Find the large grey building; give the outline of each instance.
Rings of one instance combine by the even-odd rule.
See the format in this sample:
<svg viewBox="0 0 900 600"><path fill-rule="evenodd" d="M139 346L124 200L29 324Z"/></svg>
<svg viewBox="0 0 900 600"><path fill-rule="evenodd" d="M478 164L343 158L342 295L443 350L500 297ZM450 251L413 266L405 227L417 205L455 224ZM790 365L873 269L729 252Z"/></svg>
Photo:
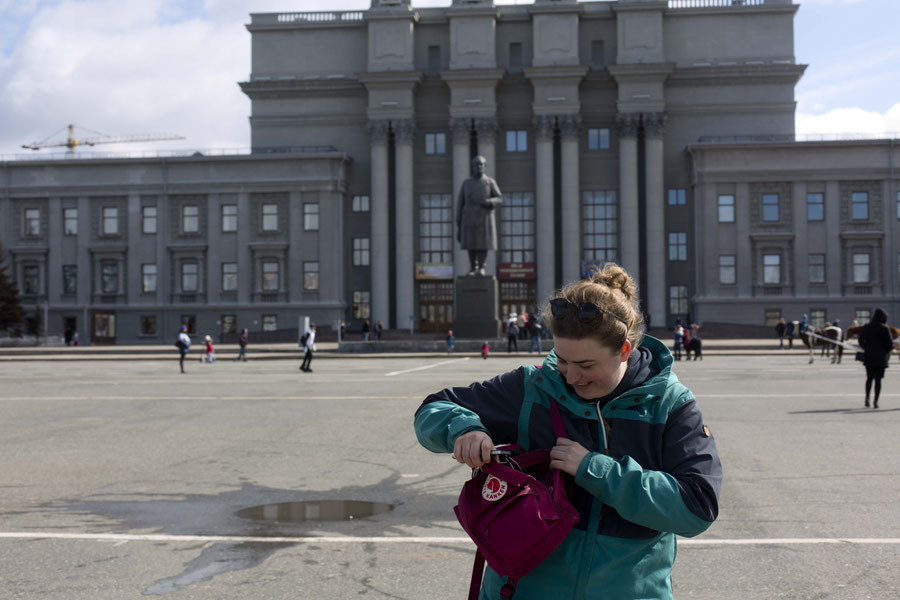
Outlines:
<svg viewBox="0 0 900 600"><path fill-rule="evenodd" d="M197 333L290 330L303 315L327 326L342 319L355 328L365 319L381 320L387 328L445 331L453 322L453 277L468 272L468 261L455 242L455 198L474 154L484 155L505 196L499 215L500 249L487 266L500 280L502 312L525 310L599 262L618 261L639 278L650 324L658 328L686 318L701 322L760 324L806 312L815 320L861 317L877 303L896 310L899 258L897 241L900 210L893 140L801 141L794 136L794 87L804 70L793 55L793 17L798 8L787 0L620 0L612 2L537 0L533 5L495 6L490 0L454 0L450 7L419 9L404 0L373 0L370 10L251 15L252 73L240 86L252 101L250 154L226 156L193 155L144 159L10 160L2 163L4 186L0 202L0 238L12 256L13 271L31 315L47 310L52 332L72 324L98 341L160 341L185 319Z"/></svg>

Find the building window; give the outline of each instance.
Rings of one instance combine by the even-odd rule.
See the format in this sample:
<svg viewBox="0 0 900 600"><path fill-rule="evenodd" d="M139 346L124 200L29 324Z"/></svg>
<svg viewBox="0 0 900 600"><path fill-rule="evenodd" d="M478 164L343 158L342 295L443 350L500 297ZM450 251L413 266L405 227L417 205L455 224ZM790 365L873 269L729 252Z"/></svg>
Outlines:
<svg viewBox="0 0 900 600"><path fill-rule="evenodd" d="M529 263L535 261L534 199L533 192L511 192L504 195L500 211L501 224L500 249L500 262L505 263L513 262L520 263L524 262Z"/></svg>
<svg viewBox="0 0 900 600"><path fill-rule="evenodd" d="M669 288L669 292L670 312L672 316L683 316L688 314L688 297L687 286L681 285L674 285Z"/></svg>
<svg viewBox="0 0 900 600"><path fill-rule="evenodd" d="M352 298L352 313L354 319L366 319L370 318L370 291L354 291Z"/></svg>
<svg viewBox="0 0 900 600"><path fill-rule="evenodd" d="M24 212L24 235L27 237L33 237L40 236L41 232L40 219L41 213L40 209L33 208L35 209L26 209Z"/></svg>
<svg viewBox="0 0 900 600"><path fill-rule="evenodd" d="M605 66L604 40L591 40L591 65L594 67L601 67Z"/></svg>
<svg viewBox="0 0 900 600"><path fill-rule="evenodd" d="M221 206L221 230L223 233L236 232L238 225L238 209L237 205L231 204L227 204Z"/></svg>
<svg viewBox="0 0 900 600"><path fill-rule="evenodd" d="M780 255L776 254L767 254L763 256L763 283L767 285L776 285L781 284Z"/></svg>
<svg viewBox="0 0 900 600"><path fill-rule="evenodd" d="M869 217L868 192L853 192L851 198L851 220L868 220Z"/></svg>
<svg viewBox="0 0 900 600"><path fill-rule="evenodd" d="M118 214L118 208L114 207L106 207L102 209L102 231L103 235L110 236L118 235L119 231Z"/></svg>
<svg viewBox="0 0 900 600"><path fill-rule="evenodd" d="M370 238L352 238L353 266L370 266Z"/></svg>
<svg viewBox="0 0 900 600"><path fill-rule="evenodd" d="M307 291L315 291L319 289L319 262L315 261L303 263L303 289Z"/></svg>
<svg viewBox="0 0 900 600"><path fill-rule="evenodd" d="M140 319L141 321L141 335L157 335L157 319L155 315L142 315Z"/></svg>
<svg viewBox="0 0 900 600"><path fill-rule="evenodd" d="M453 227L452 212L452 196L448 194L424 194L419 196L419 262L426 263L449 263L453 262L452 253L452 231Z"/></svg>
<svg viewBox="0 0 900 600"><path fill-rule="evenodd" d="M863 325L868 324L871 318L871 313L870 309L855 309L855 316L858 325Z"/></svg>
<svg viewBox="0 0 900 600"><path fill-rule="evenodd" d="M735 199L734 195L718 195L718 222L723 223L731 223L735 222Z"/></svg>
<svg viewBox="0 0 900 600"><path fill-rule="evenodd" d="M156 264L142 264L142 293L155 293L157 290L158 273Z"/></svg>
<svg viewBox="0 0 900 600"><path fill-rule="evenodd" d="M820 193L807 193L807 217L809 221L820 221L824 220L824 194Z"/></svg>
<svg viewBox="0 0 900 600"><path fill-rule="evenodd" d="M67 208L63 210L64 226L64 235L71 236L77 235L78 226L78 212L77 208Z"/></svg>
<svg viewBox="0 0 900 600"><path fill-rule="evenodd" d="M826 321L826 313L825 309L810 309L808 326L814 331L825 327Z"/></svg>
<svg viewBox="0 0 900 600"><path fill-rule="evenodd" d="M441 49L440 45L429 45L427 49L427 75L438 75L441 69Z"/></svg>
<svg viewBox="0 0 900 600"><path fill-rule="evenodd" d="M278 231L278 204L262 204L262 231L266 231L271 232Z"/></svg>
<svg viewBox="0 0 900 600"><path fill-rule="evenodd" d="M736 284L736 255L719 255L719 283L725 285L732 285Z"/></svg>
<svg viewBox="0 0 900 600"><path fill-rule="evenodd" d="M369 212L370 208L369 207L369 196L365 195L358 196L352 196L352 212Z"/></svg>
<svg viewBox="0 0 900 600"><path fill-rule="evenodd" d="M615 191L585 191L583 195L583 244L584 252L583 257L585 261L609 262L617 260L617 209Z"/></svg>
<svg viewBox="0 0 900 600"><path fill-rule="evenodd" d="M195 262L186 262L182 264L182 292L197 292L199 287L199 265Z"/></svg>
<svg viewBox="0 0 900 600"><path fill-rule="evenodd" d="M272 314L263 314L262 317L262 331L277 331L277 316Z"/></svg>
<svg viewBox="0 0 900 600"><path fill-rule="evenodd" d="M808 273L809 283L825 283L825 254L809 254L808 259Z"/></svg>
<svg viewBox="0 0 900 600"><path fill-rule="evenodd" d="M446 134L442 132L440 133L425 133L425 151L426 155L438 155L446 153Z"/></svg>
<svg viewBox="0 0 900 600"><path fill-rule="evenodd" d="M101 294L117 294L119 289L118 281L119 277L119 271L117 263L103 263L101 266Z"/></svg>
<svg viewBox="0 0 900 600"><path fill-rule="evenodd" d="M182 207L182 233L195 233L199 232L199 207L196 205L186 205Z"/></svg>
<svg viewBox="0 0 900 600"><path fill-rule="evenodd" d="M853 262L853 283L870 283L870 255L867 253L854 253L852 258Z"/></svg>
<svg viewBox="0 0 900 600"><path fill-rule="evenodd" d="M520 72L523 65L523 59L522 42L511 42L509 45L509 55L508 66L511 72Z"/></svg>
<svg viewBox="0 0 900 600"><path fill-rule="evenodd" d="M23 295L36 295L40 293L40 271L38 265L25 265L23 268Z"/></svg>
<svg viewBox="0 0 900 600"><path fill-rule="evenodd" d="M668 206L682 206L686 205L686 189L668 189Z"/></svg>
<svg viewBox="0 0 900 600"><path fill-rule="evenodd" d="M62 270L63 280L62 293L67 294L77 294L77 265L63 265Z"/></svg>
<svg viewBox="0 0 900 600"><path fill-rule="evenodd" d="M232 314L226 314L221 316L221 330L223 334L236 333L237 329L237 324L236 315Z"/></svg>
<svg viewBox="0 0 900 600"><path fill-rule="evenodd" d="M187 331L185 332L189 335L193 335L196 334L196 315L181 315L180 320L181 324L187 326Z"/></svg>
<svg viewBox="0 0 900 600"><path fill-rule="evenodd" d="M303 205L304 219L304 230L309 231L315 231L319 230L319 203L307 203Z"/></svg>
<svg viewBox="0 0 900 600"><path fill-rule="evenodd" d="M508 130L506 133L506 152L527 152L527 130Z"/></svg>
<svg viewBox="0 0 900 600"><path fill-rule="evenodd" d="M266 261L262 263L262 290L265 292L277 292L280 288L280 272L279 263L276 261Z"/></svg>
<svg viewBox="0 0 900 600"><path fill-rule="evenodd" d="M157 233L157 206L144 206L142 209L142 232L145 234L153 234Z"/></svg>
<svg viewBox="0 0 900 600"><path fill-rule="evenodd" d="M610 148L610 130L607 128L588 128L588 150L605 150Z"/></svg>
<svg viewBox="0 0 900 600"><path fill-rule="evenodd" d="M776 194L763 194L762 199L762 220L766 222L779 222L779 196Z"/></svg>
<svg viewBox="0 0 900 600"><path fill-rule="evenodd" d="M668 235L669 243L668 250L669 261L687 261L687 251L686 232L670 232Z"/></svg>
<svg viewBox="0 0 900 600"><path fill-rule="evenodd" d="M231 262L222 262L221 267L222 279L221 288L223 292L233 292L238 290L238 267L237 263Z"/></svg>

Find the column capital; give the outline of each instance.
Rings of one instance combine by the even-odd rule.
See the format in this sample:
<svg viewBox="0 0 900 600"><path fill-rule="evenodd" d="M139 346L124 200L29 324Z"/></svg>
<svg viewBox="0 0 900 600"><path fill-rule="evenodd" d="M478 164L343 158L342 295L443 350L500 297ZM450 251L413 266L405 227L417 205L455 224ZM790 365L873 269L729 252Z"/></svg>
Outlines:
<svg viewBox="0 0 900 600"><path fill-rule="evenodd" d="M540 140L552 140L556 123L556 115L538 115L534 117L534 122L533 122L536 134L536 138Z"/></svg>
<svg viewBox="0 0 900 600"><path fill-rule="evenodd" d="M582 125L582 117L577 114L571 114L558 117L558 122L560 129L562 139L577 139L579 138Z"/></svg>
<svg viewBox="0 0 900 600"><path fill-rule="evenodd" d="M402 120L396 120L391 122L392 129L394 133L396 142L401 143L412 143L415 133L415 123L414 119L404 119Z"/></svg>
<svg viewBox="0 0 900 600"><path fill-rule="evenodd" d="M387 120L379 119L377 120L370 120L367 124L367 130L371 144L387 144L390 127L390 122Z"/></svg>
<svg viewBox="0 0 900 600"><path fill-rule="evenodd" d="M643 123L645 135L651 138L660 138L664 137L667 118L666 113L662 112L657 112L653 113L643 113Z"/></svg>
<svg viewBox="0 0 900 600"><path fill-rule="evenodd" d="M462 118L458 117L449 119L449 125L454 143L464 143L468 145L470 142L471 136L472 118Z"/></svg>
<svg viewBox="0 0 900 600"><path fill-rule="evenodd" d="M498 129L498 123L496 117L482 117L474 119L474 125L479 137L485 136L490 137L496 136Z"/></svg>
<svg viewBox="0 0 900 600"><path fill-rule="evenodd" d="M636 137L637 135L640 124L640 113L619 113L616 117L616 122L615 124L617 136L621 138Z"/></svg>

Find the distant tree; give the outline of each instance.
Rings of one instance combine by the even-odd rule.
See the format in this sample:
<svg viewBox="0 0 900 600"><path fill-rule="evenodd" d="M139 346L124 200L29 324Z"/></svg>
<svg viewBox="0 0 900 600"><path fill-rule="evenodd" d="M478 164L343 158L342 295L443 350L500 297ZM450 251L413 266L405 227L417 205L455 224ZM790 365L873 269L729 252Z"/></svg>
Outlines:
<svg viewBox="0 0 900 600"><path fill-rule="evenodd" d="M8 265L6 252L0 242L0 331L5 331L22 324L24 320L24 312L22 308L21 301L17 287L7 274Z"/></svg>

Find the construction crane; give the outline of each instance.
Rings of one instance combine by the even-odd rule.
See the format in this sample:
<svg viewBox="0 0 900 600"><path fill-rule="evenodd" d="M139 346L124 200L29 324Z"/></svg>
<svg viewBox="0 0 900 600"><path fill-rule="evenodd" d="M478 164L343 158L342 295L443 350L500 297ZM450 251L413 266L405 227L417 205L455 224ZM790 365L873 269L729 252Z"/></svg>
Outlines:
<svg viewBox="0 0 900 600"><path fill-rule="evenodd" d="M64 130L61 129L42 141L22 145L22 148L36 150L54 147L67 147L71 153L79 146L92 146L100 144L143 142L186 139L182 136L170 134L145 134L112 136L79 127L79 129L95 135L91 137L75 138L75 125L69 124L67 139L63 142L53 142L49 141Z"/></svg>

